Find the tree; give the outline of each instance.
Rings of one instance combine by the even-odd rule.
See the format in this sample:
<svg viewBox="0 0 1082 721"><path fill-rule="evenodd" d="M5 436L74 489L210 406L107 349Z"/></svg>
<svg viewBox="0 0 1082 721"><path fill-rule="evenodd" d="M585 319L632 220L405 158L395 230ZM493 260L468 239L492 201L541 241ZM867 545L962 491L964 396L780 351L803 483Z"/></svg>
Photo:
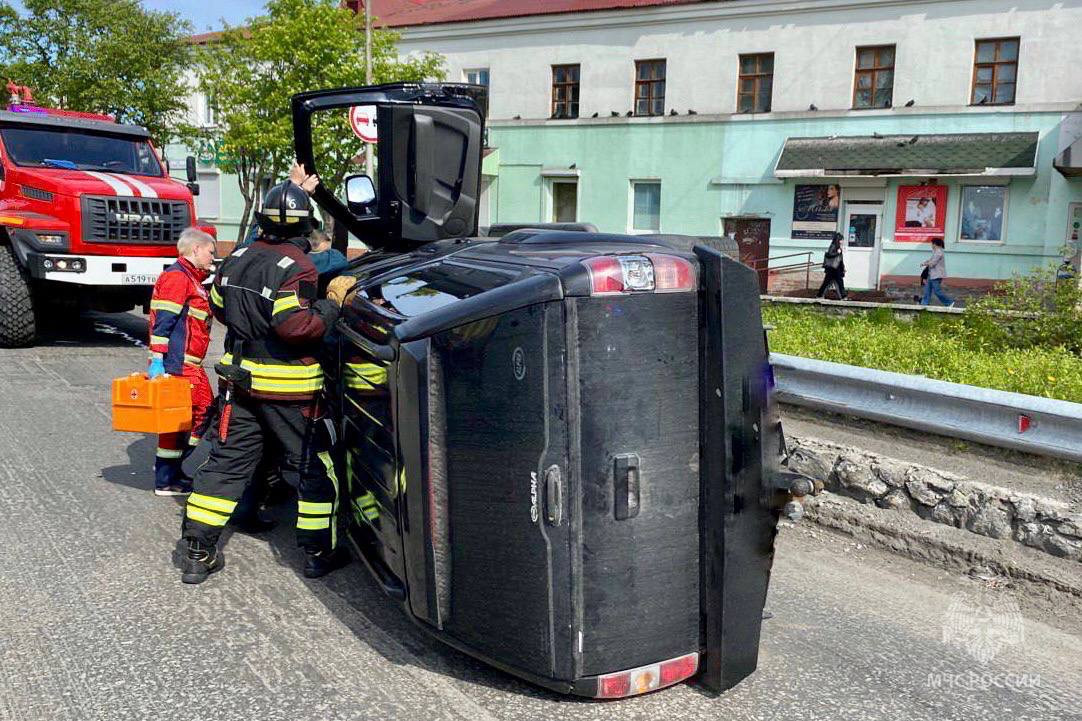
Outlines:
<svg viewBox="0 0 1082 721"><path fill-rule="evenodd" d="M197 67L199 89L214 103L218 124L214 130L193 130L191 140L215 145L220 169L236 174L244 203L237 241L244 238L254 205L265 186L286 175L295 158L290 99L296 92L365 85L363 20L336 0L269 0L265 16L251 19L242 27L227 27L220 37L200 51ZM354 165L360 143L353 143L345 110L317 119L313 128L313 141L320 157L321 181L334 191ZM443 77L442 58L434 53L399 60L395 48L397 33L378 29L372 34L373 82L416 81Z"/></svg>
<svg viewBox="0 0 1082 721"><path fill-rule="evenodd" d="M187 39L192 27L175 13L145 10L137 0L24 0L25 14L20 17L8 3L0 1L0 76L31 87L40 102L68 109L111 114L118 122L143 125L161 146L173 139L186 113L189 90L184 76L192 51Z"/></svg>

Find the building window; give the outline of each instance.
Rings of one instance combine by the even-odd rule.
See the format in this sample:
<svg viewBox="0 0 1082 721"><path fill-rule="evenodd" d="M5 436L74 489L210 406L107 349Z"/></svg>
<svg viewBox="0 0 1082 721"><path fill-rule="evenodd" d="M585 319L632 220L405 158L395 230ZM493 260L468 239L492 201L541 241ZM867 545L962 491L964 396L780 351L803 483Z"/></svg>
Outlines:
<svg viewBox="0 0 1082 721"><path fill-rule="evenodd" d="M878 46L860 47L856 48L856 65L853 104L854 109L889 108L892 104L893 78L895 59L895 45L890 45Z"/></svg>
<svg viewBox="0 0 1082 721"><path fill-rule="evenodd" d="M490 104L490 96L489 68L476 68L474 69L465 69L463 73L466 83L471 84L484 86L487 91L483 102L484 106L482 109L485 117L488 118L488 111ZM486 148L487 146L487 136L486 138Z"/></svg>
<svg viewBox="0 0 1082 721"><path fill-rule="evenodd" d="M637 232L660 232L660 213L661 183L657 181L632 181L632 207L631 230Z"/></svg>
<svg viewBox="0 0 1082 721"><path fill-rule="evenodd" d="M213 96L205 95L204 97L203 110L203 127L211 127L217 125L216 112L216 100Z"/></svg>
<svg viewBox="0 0 1082 721"><path fill-rule="evenodd" d="M1016 78L1019 46L1019 37L976 41L972 96L971 103L975 105L992 104L1013 104L1015 99Z"/></svg>
<svg viewBox="0 0 1082 721"><path fill-rule="evenodd" d="M1007 186L964 186L962 190L960 232L960 241L978 241L1003 242L1006 224Z"/></svg>
<svg viewBox="0 0 1082 721"><path fill-rule="evenodd" d="M580 64L570 65L552 65L552 110L551 117L557 119L577 118L579 116Z"/></svg>
<svg viewBox="0 0 1082 721"><path fill-rule="evenodd" d="M643 116L664 115L664 107L666 63L664 59L636 61L635 98L635 115Z"/></svg>
<svg viewBox="0 0 1082 721"><path fill-rule="evenodd" d="M577 205L578 185L576 181L552 181L551 186L551 222L577 222Z"/></svg>
<svg viewBox="0 0 1082 721"><path fill-rule="evenodd" d="M470 84L482 85L488 88L489 84L489 68L479 68L464 71L466 82Z"/></svg>
<svg viewBox="0 0 1082 721"><path fill-rule="evenodd" d="M757 113L770 112L771 108L774 53L761 53L739 55L739 71L737 109L741 113Z"/></svg>

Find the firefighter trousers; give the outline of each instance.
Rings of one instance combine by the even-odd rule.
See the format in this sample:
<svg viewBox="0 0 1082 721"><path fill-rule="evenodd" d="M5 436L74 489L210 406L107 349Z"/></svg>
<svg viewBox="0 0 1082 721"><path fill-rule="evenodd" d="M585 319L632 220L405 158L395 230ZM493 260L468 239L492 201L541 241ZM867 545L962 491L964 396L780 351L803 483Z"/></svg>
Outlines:
<svg viewBox="0 0 1082 721"><path fill-rule="evenodd" d="M295 483L298 489L297 542L303 549L315 552L332 550L337 544L336 518L338 503L338 483L331 455L334 438L333 426L323 417L318 400L299 402L275 402L239 396L233 399L226 440L214 434L208 460L198 469L193 482L194 488L187 501L182 530L184 539L196 539L207 545L215 544L265 455L273 455L280 459L281 468L287 480Z"/></svg>
<svg viewBox="0 0 1082 721"><path fill-rule="evenodd" d="M192 393L192 428L190 432L167 433L158 435L158 442L155 457L155 484L158 489L178 485L185 485L186 481L182 472L182 462L195 448L206 431L210 418L209 409L213 402L213 395L207 375L202 366L185 363L181 375L191 383Z"/></svg>

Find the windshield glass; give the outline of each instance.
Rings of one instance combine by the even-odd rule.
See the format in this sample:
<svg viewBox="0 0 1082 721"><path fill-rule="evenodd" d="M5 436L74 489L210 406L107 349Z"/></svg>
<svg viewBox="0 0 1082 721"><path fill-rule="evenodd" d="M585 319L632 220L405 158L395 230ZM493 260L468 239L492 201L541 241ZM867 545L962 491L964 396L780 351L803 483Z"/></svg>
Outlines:
<svg viewBox="0 0 1082 721"><path fill-rule="evenodd" d="M163 172L148 141L91 133L35 128L2 128L0 136L8 153L17 165L85 170L93 170L160 177Z"/></svg>

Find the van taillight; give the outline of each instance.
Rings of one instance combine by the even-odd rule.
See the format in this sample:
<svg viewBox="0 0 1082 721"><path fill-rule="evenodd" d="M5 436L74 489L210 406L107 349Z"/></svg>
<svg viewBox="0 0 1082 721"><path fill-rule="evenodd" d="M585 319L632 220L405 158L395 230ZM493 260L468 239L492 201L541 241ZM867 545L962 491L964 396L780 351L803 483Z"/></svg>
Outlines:
<svg viewBox="0 0 1082 721"><path fill-rule="evenodd" d="M641 667L599 677L596 698L620 698L644 693L666 687L687 679L694 675L698 669L699 653L692 653L660 663Z"/></svg>
<svg viewBox="0 0 1082 721"><path fill-rule="evenodd" d="M636 292L674 292L694 290L697 286L695 269L689 261L675 256L651 253L640 255L599 256L581 261L590 274L592 295L606 295Z"/></svg>

